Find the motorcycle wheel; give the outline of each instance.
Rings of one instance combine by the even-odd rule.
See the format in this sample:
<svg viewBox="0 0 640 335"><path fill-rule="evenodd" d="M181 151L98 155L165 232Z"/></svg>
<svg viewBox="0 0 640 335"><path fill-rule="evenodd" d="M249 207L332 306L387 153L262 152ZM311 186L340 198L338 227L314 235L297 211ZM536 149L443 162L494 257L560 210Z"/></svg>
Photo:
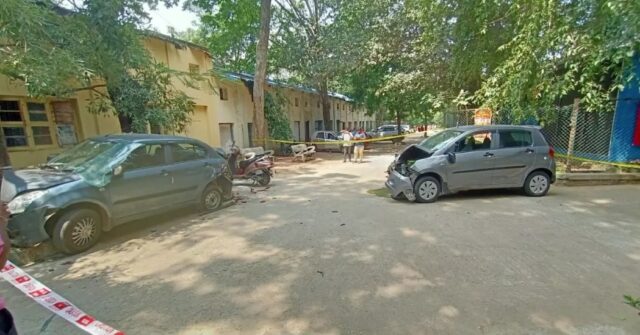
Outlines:
<svg viewBox="0 0 640 335"><path fill-rule="evenodd" d="M255 176L254 179L260 186L267 186L270 182L271 177L269 171L264 170L262 173L262 174Z"/></svg>

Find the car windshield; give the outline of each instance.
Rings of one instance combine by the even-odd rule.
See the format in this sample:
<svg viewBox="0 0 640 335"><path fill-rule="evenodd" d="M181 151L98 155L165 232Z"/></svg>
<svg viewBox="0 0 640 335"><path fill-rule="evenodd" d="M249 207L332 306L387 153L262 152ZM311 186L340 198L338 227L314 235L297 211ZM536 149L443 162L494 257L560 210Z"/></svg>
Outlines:
<svg viewBox="0 0 640 335"><path fill-rule="evenodd" d="M101 186L105 185L109 182L111 175L109 172L124 160L127 154L138 145L125 142L113 141L105 141L87 140L72 148L58 155L42 166L42 168L48 168L63 171L72 171L80 175L90 184L97 186Z"/></svg>
<svg viewBox="0 0 640 335"><path fill-rule="evenodd" d="M457 130L446 130L441 132L422 141L419 145L422 148L430 152L436 151L444 147L450 143L454 139L458 136L464 132Z"/></svg>

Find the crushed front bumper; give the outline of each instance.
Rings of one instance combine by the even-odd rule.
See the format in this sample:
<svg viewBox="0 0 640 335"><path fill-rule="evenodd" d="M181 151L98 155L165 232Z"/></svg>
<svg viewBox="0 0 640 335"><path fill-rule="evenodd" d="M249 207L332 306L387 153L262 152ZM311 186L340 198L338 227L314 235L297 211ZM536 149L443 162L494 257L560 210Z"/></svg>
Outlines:
<svg viewBox="0 0 640 335"><path fill-rule="evenodd" d="M33 209L17 214L11 216L7 226L7 231L13 245L19 247L29 247L34 246L50 238L50 237L45 230L45 222L47 218L48 209L43 207L44 208Z"/></svg>
<svg viewBox="0 0 640 335"><path fill-rule="evenodd" d="M402 175L393 169L389 169L388 174L387 180L384 185L388 188L393 198L397 197L402 194L410 201L415 201L415 195L413 192L413 186L410 178Z"/></svg>

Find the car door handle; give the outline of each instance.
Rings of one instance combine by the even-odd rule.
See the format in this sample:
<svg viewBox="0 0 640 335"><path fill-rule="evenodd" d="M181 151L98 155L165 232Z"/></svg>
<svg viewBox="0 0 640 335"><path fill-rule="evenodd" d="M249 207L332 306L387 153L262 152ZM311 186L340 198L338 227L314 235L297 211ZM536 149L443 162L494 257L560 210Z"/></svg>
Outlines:
<svg viewBox="0 0 640 335"><path fill-rule="evenodd" d="M531 154L535 152L535 150L530 148L526 149L525 151L527 154Z"/></svg>
<svg viewBox="0 0 640 335"><path fill-rule="evenodd" d="M484 157L493 157L494 155L494 154L490 152L486 152L484 155Z"/></svg>

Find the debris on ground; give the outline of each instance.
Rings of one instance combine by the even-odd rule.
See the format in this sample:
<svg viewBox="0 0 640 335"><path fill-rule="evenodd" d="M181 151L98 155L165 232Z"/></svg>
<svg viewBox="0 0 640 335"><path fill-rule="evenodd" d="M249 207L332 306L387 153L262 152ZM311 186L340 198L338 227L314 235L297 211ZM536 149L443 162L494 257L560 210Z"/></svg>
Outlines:
<svg viewBox="0 0 640 335"><path fill-rule="evenodd" d="M260 192L266 191L270 189L270 186L265 186L267 187L257 189L252 187L250 189L251 193L255 193L253 194Z"/></svg>
<svg viewBox="0 0 640 335"><path fill-rule="evenodd" d="M322 271L318 271L320 270L316 271L317 273L321 274L322 277L324 277L324 272Z"/></svg>
<svg viewBox="0 0 640 335"><path fill-rule="evenodd" d="M340 226L345 226L346 224L347 223L344 223L340 224Z"/></svg>
<svg viewBox="0 0 640 335"><path fill-rule="evenodd" d="M260 203L263 204L268 201L266 200L260 200Z"/></svg>
<svg viewBox="0 0 640 335"><path fill-rule="evenodd" d="M335 210L333 210L332 213L339 213L339 211Z"/></svg>

